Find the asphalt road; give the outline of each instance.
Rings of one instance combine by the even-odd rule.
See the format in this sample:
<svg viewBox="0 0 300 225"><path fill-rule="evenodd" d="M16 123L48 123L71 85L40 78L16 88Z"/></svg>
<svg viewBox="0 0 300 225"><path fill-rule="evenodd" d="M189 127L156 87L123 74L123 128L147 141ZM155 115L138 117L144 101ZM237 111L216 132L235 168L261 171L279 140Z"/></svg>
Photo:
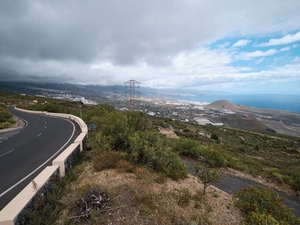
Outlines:
<svg viewBox="0 0 300 225"><path fill-rule="evenodd" d="M21 128L6 132L0 134L0 210L35 177L47 166L51 164L53 159L71 143L73 142L80 132L80 128L76 124L71 121L59 118L22 112L10 107L9 110L16 116L24 120L25 122L25 126Z"/></svg>
<svg viewBox="0 0 300 225"><path fill-rule="evenodd" d="M232 194L236 191L242 188L244 188L250 185L255 186L261 186L263 185L259 183L252 180L247 179L240 177L228 174L223 174L222 180L218 183L211 184L214 186L223 191L227 193ZM277 190L275 190L279 195L280 197L284 199L283 204L290 208L294 208L294 215L295 215L300 218L300 198L296 196L293 196ZM194 175L194 169L193 171L194 163L184 160L182 160L186 165L188 172L189 173Z"/></svg>

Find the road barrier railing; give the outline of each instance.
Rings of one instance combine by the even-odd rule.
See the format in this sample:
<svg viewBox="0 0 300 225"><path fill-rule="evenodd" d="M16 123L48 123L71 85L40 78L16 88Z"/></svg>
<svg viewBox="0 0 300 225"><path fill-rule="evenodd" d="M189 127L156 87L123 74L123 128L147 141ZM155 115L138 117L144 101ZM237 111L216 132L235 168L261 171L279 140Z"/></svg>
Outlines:
<svg viewBox="0 0 300 225"><path fill-rule="evenodd" d="M74 163L74 162L79 154L80 150L80 146L79 143L73 143L66 149L57 157L52 161L52 165L58 165L60 168L60 177L63 177L68 170L71 169L71 168Z"/></svg>
<svg viewBox="0 0 300 225"><path fill-rule="evenodd" d="M59 166L48 166L23 189L7 206L0 211L0 225L9 225L24 224L26 220L26 216L28 212L32 209L36 201L38 201L40 197L44 195L51 187L54 182L58 179L59 173Z"/></svg>
<svg viewBox="0 0 300 225"><path fill-rule="evenodd" d="M36 177L12 200L0 211L0 225L9 225L24 224L25 222L26 215L32 208L37 200L39 200L39 197L51 189L52 183L60 177L64 176L67 171L72 167L75 160L78 154L85 149L85 142L87 138L88 134L88 128L84 121L80 118L76 116L68 114L56 113L49 113L45 111L32 111L23 109L15 108L21 111L38 114L43 114L49 116L58 117L73 120L80 126L81 132L74 142L63 151L52 162L52 166L47 167Z"/></svg>

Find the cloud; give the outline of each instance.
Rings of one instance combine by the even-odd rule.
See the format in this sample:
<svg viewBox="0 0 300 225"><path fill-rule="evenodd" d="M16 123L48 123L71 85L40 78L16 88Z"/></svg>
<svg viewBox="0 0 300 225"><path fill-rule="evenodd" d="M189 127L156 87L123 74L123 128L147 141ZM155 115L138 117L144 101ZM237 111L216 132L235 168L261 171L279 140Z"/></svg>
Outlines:
<svg viewBox="0 0 300 225"><path fill-rule="evenodd" d="M240 53L238 47L246 46L250 48L249 43L254 41L250 37L266 37L270 34L279 33L289 33L300 29L300 16L299 11L300 1L288 0L261 1L257 0L250 1L242 0L237 3L233 0L225 3L221 0L217 0L212 3L208 1L180 0L162 0L144 1L130 0L126 1L118 0L91 0L87 1L75 0L54 0L50 1L36 0L24 0L19 2L15 1L0 1L0 80L14 80L18 79L45 82L65 82L108 85L121 84L126 80L133 79L140 81L143 85L157 87L202 87L211 85L223 87L232 85L236 82L253 78L253 68L245 63L243 66L231 66L238 59L247 60L274 55L279 51L288 51L287 47L280 50L270 49L263 51L252 51ZM217 46L213 51L206 46L231 37L230 42L223 41L224 45ZM227 47L234 40L240 40L232 45L233 49Z"/></svg>
<svg viewBox="0 0 300 225"><path fill-rule="evenodd" d="M290 47L288 46L286 47L284 47L280 49L280 52L287 51L291 50L290 49Z"/></svg>
<svg viewBox="0 0 300 225"><path fill-rule="evenodd" d="M250 40L249 40L244 39L240 40L233 44L232 47L242 47L247 45L252 41Z"/></svg>
<svg viewBox="0 0 300 225"><path fill-rule="evenodd" d="M262 51L258 50L253 52L241 52L238 56L237 54L236 59L241 60L250 60L254 58L260 57L269 56L276 54L278 51L275 49L270 49L266 51Z"/></svg>
<svg viewBox="0 0 300 225"><path fill-rule="evenodd" d="M260 64L264 61L264 57L261 58L255 61L256 64Z"/></svg>
<svg viewBox="0 0 300 225"><path fill-rule="evenodd" d="M0 48L1 53L19 57L24 57L61 60L75 60L83 62L91 62L98 59L109 60L118 65L125 65L138 63L141 59L153 64L163 64L168 63L167 58L181 51L192 49L200 43L204 44L234 32L254 34L263 31L277 31L283 29L289 24L291 28L299 25L296 21L300 20L294 1L283 3L278 1L269 8L268 3L258 1L244 2L243 5L231 3L225 5L221 8L215 7L218 3L212 4L201 1L189 1L155 0L150 2L109 0L83 2L78 0L50 1L25 0L21 3L1 1L0 6L1 17L0 26L1 43ZM273 23L281 16L285 16L284 11L279 9L289 9L294 18L287 23ZM269 15L276 14L272 16L266 16L266 10L269 11ZM261 6L257 9L257 2ZM259 20L260 26L256 26Z"/></svg>
<svg viewBox="0 0 300 225"><path fill-rule="evenodd" d="M268 46L283 45L293 43L299 41L300 41L300 31L296 33L297 34L291 35L289 34L281 38L277 39L270 39L267 43L263 43L258 46L264 47Z"/></svg>

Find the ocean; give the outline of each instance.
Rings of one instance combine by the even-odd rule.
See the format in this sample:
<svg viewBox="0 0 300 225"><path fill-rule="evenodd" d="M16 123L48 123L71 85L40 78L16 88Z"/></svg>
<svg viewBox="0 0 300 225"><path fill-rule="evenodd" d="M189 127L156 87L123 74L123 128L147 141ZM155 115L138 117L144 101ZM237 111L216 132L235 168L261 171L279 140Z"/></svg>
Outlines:
<svg viewBox="0 0 300 225"><path fill-rule="evenodd" d="M260 108L264 108L280 110L284 110L292 112L300 113L300 95L257 95L256 94L250 95L231 95L225 94L227 95L210 95L188 96L180 96L173 99L180 100L192 101L201 102L206 102L210 103L217 100L226 100L234 104L239 105L237 104L253 107Z"/></svg>

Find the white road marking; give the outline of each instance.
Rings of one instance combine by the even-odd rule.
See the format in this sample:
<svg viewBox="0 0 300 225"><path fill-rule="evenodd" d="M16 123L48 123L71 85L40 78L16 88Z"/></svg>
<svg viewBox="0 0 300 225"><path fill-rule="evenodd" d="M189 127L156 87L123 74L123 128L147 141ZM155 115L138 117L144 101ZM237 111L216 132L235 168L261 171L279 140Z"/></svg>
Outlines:
<svg viewBox="0 0 300 225"><path fill-rule="evenodd" d="M40 134L36 136L38 137L42 134L40 133Z"/></svg>
<svg viewBox="0 0 300 225"><path fill-rule="evenodd" d="M0 158L12 152L13 151L15 150L13 149L14 150L10 150L10 151L5 153L1 155L0 154Z"/></svg>
<svg viewBox="0 0 300 225"><path fill-rule="evenodd" d="M61 152L64 147L68 144L74 135L75 131L75 127L74 123L70 122L70 121L68 122L72 123L73 127L73 131L69 139L58 151L42 164L37 168L25 177L2 193L0 194L0 198L1 197L18 185L29 177L42 167L52 159L59 153Z"/></svg>

